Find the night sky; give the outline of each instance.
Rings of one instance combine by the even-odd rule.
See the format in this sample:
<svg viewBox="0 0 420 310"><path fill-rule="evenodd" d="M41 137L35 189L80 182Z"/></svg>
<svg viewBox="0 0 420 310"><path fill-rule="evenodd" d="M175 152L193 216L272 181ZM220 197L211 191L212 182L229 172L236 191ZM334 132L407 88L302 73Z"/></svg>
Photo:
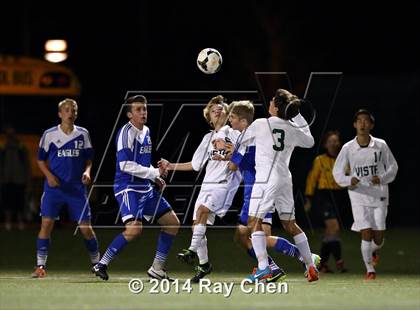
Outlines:
<svg viewBox="0 0 420 310"><path fill-rule="evenodd" d="M396 182L398 204L407 206L413 203L413 197L406 193L415 189L415 184L405 185L413 168L417 169L418 146L407 147L406 137L418 131L420 77L418 20L420 16L420 4L367 6L367 2L344 4L309 3L299 6L289 1L257 1L225 2L203 1L199 3L185 2L169 5L159 1L141 1L102 3L95 6L71 2L34 2L22 1L0 5L0 54L21 55L42 58L46 39L63 38L68 41L70 55L65 65L72 68L81 81L82 91L79 101L81 113L80 122L90 129L98 154L102 153L108 140L111 127L127 90L257 90L254 71L287 71L294 90L301 97L310 73L314 71L339 71L344 73L343 89L338 95L339 104L334 111L334 116L329 127L341 125L346 141L354 134L351 124L352 114L361 106L370 108L379 120L375 133L389 142L402 168ZM1 120L15 123L20 131L40 133L57 122L55 106L60 98L34 98L1 96ZM221 71L211 77L201 73L196 66L196 58L200 50L212 46L220 51L224 60ZM201 118L189 124L203 130L205 123ZM319 111L328 111L328 102L320 99ZM313 130L320 134L323 123L317 123ZM304 162L311 164L313 153Z"/></svg>

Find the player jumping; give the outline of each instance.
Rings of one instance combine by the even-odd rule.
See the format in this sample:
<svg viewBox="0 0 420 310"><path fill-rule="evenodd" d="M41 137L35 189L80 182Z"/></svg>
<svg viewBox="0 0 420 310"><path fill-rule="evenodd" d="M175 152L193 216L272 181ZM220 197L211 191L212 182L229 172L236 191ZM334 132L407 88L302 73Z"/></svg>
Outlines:
<svg viewBox="0 0 420 310"><path fill-rule="evenodd" d="M240 214L237 228L235 232L235 239L247 252L251 257L257 260L249 235L249 231L247 226L248 220L248 215L252 189L255 182L255 139L250 139L249 141L241 143L244 135L248 126L252 123L254 114L254 107L251 101L233 101L229 107L229 121L232 128L240 131L241 135L238 139L237 146L230 159L229 168L233 170L239 169L242 175L244 183L244 202ZM284 238L271 235L272 216L273 212L268 212L262 221L262 227L267 237L267 246L284 255L294 257L303 263L303 259L297 247ZM271 282L278 280L283 280L286 276L283 270L275 264L269 255L268 259L273 276L266 281ZM315 254L311 254L316 265L320 263L320 257Z"/></svg>
<svg viewBox="0 0 420 310"><path fill-rule="evenodd" d="M272 274L267 257L267 242L266 235L262 227L262 221L267 213L276 209L285 230L292 235L306 266L308 272L307 277L309 282L318 280L318 271L314 263L306 235L296 223L294 212L294 205L292 185L292 177L288 167L291 155L296 146L308 148L313 146L314 140L310 132L308 124L299 112L300 100L289 92L283 89L278 89L270 102L269 111L270 117L255 120L248 128L243 140L255 139L256 153L255 157L256 179L252 192L249 210L248 226L251 232L251 241L258 260L258 268L247 278L252 281L257 281L269 279Z"/></svg>

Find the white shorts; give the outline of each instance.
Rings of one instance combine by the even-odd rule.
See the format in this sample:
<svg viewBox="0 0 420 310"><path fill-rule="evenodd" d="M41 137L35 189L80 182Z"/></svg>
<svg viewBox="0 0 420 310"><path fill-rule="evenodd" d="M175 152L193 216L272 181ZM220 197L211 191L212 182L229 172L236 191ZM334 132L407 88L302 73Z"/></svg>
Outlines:
<svg viewBox="0 0 420 310"><path fill-rule="evenodd" d="M196 215L198 208L202 205L210 210L207 221L208 225L214 225L216 215L220 217L223 217L229 209L231 207L233 199L239 187L239 183L235 182L229 186L218 186L211 188L207 187L201 189L195 204L193 216L193 220L196 221Z"/></svg>
<svg viewBox="0 0 420 310"><path fill-rule="evenodd" d="M292 184L288 183L279 184L261 183L256 183L253 188L250 202L249 213L250 216L256 217L263 219L267 213L276 210L279 216L280 220L295 220L295 213Z"/></svg>
<svg viewBox="0 0 420 310"><path fill-rule="evenodd" d="M358 231L369 228L373 230L386 230L386 219L388 208L387 206L374 207L360 206L362 205L352 204L352 210L354 222L351 228L354 231Z"/></svg>

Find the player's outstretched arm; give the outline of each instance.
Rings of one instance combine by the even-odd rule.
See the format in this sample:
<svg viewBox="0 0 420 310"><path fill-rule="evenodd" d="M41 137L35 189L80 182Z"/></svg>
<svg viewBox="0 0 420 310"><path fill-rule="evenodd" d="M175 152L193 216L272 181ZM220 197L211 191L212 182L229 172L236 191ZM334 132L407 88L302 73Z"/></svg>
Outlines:
<svg viewBox="0 0 420 310"><path fill-rule="evenodd" d="M298 127L298 142L296 145L300 147L306 148L310 148L314 146L314 139L312 135L308 124L302 115L299 113L292 119L294 124L294 126Z"/></svg>
<svg viewBox="0 0 420 310"><path fill-rule="evenodd" d="M170 171L190 171L194 170L192 164L192 162L180 163L171 163L167 160L162 158L158 163L158 167L164 169L166 169Z"/></svg>
<svg viewBox="0 0 420 310"><path fill-rule="evenodd" d="M147 179L153 181L158 177L161 175L161 170L158 168L154 168L153 166L149 167L147 167L140 165L133 161L121 161L119 162L120 170L124 172L140 178Z"/></svg>
<svg viewBox="0 0 420 310"><path fill-rule="evenodd" d="M60 184L59 180L56 176L52 174L48 167L46 163L46 161L38 160L37 162L39 167L41 171L47 179L48 185L51 187L56 187L60 186Z"/></svg>

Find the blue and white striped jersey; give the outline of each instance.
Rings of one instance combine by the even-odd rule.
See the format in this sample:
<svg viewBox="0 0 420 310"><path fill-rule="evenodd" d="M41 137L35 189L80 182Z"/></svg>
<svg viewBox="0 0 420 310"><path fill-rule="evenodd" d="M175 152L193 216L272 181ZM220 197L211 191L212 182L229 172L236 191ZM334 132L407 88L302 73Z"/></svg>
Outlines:
<svg viewBox="0 0 420 310"><path fill-rule="evenodd" d="M116 158L116 171L114 183L114 191L116 195L126 190L131 190L143 192L151 190L150 180L155 180L159 175L159 169L151 166L152 144L150 136L150 129L144 125L142 130L138 129L131 122L127 122L118 132L116 139L116 145L117 149Z"/></svg>
<svg viewBox="0 0 420 310"><path fill-rule="evenodd" d="M77 186L78 187L83 185L81 179L86 166L86 160L93 160L93 149L88 131L84 127L75 126L72 132L68 135L62 131L60 125L47 129L43 134L39 145L38 160L49 162L49 170L60 180L60 187L73 186ZM46 180L44 186L44 190L50 189Z"/></svg>

